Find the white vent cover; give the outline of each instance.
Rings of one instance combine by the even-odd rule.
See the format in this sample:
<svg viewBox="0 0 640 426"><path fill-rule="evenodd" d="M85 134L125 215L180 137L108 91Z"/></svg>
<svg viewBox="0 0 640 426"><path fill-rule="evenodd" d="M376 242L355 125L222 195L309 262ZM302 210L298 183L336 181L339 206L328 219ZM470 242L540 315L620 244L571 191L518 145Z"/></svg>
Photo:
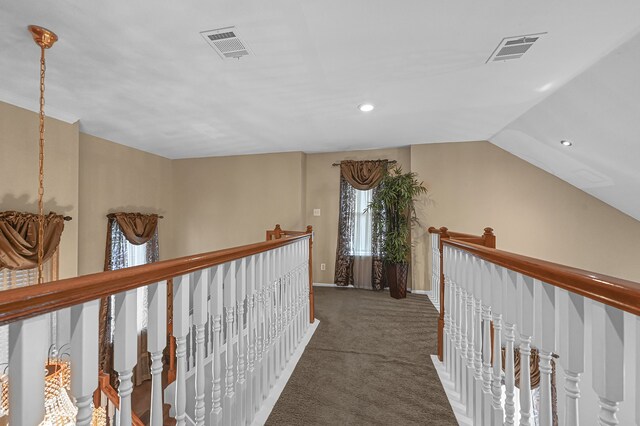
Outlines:
<svg viewBox="0 0 640 426"><path fill-rule="evenodd" d="M246 43L241 40L238 35L236 27L226 27L223 28L206 31L200 33L211 47L224 59L238 59L249 54L251 52Z"/></svg>
<svg viewBox="0 0 640 426"><path fill-rule="evenodd" d="M518 59L522 57L540 37L547 33L536 33L538 34L533 34L503 38L486 62L486 63L496 61L504 61L514 59Z"/></svg>

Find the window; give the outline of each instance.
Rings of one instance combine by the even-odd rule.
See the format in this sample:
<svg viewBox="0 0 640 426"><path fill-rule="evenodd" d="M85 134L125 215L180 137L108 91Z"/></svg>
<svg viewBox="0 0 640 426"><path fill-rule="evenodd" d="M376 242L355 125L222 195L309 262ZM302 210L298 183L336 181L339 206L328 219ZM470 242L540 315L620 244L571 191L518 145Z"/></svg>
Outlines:
<svg viewBox="0 0 640 426"><path fill-rule="evenodd" d="M372 190L355 190L356 194L355 208L354 229L351 242L351 254L355 256L371 256L371 234L372 222L371 211L366 209L371 201L372 194Z"/></svg>

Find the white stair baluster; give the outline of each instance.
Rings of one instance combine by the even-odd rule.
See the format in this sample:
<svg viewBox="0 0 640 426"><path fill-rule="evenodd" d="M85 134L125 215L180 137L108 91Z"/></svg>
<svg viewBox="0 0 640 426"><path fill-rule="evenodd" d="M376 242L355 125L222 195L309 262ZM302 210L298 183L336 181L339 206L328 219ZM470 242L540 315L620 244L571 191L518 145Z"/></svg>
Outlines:
<svg viewBox="0 0 640 426"><path fill-rule="evenodd" d="M475 386L474 373L474 359L475 355L474 344L474 298L473 294L474 276L474 268L475 256L468 255L466 265L466 292L467 296L466 303L467 343L466 366L466 381L467 395L466 400L467 412L467 416L472 416L474 408L474 390Z"/></svg>
<svg viewBox="0 0 640 426"><path fill-rule="evenodd" d="M262 300L264 321L263 322L263 334L262 367L262 400L266 399L270 390L271 378L270 354L271 342L272 305L271 288L271 263L272 251L264 252L263 285L263 295Z"/></svg>
<svg viewBox="0 0 640 426"><path fill-rule="evenodd" d="M556 338L555 307L555 287L534 279L534 285L539 288L539 300L536 300L536 312L535 316L537 324L538 333L535 334L534 341L539 351L540 389L540 406L539 411L538 424L542 426L551 426L553 422L551 387L552 364L551 366L552 354L556 352L555 342Z"/></svg>
<svg viewBox="0 0 640 426"><path fill-rule="evenodd" d="M449 265L448 248L446 245L443 250L444 287L444 300L442 300L444 311L443 341L443 363L445 367L445 371L450 374L449 351L450 327L450 321L449 316L450 312L449 303L450 298L448 293L450 286L448 282L449 278L448 265Z"/></svg>
<svg viewBox="0 0 640 426"><path fill-rule="evenodd" d="M55 323L55 336L56 350L59 351L66 345L68 345L71 341L71 333L70 308L66 308L58 311L53 316L56 318Z"/></svg>
<svg viewBox="0 0 640 426"><path fill-rule="evenodd" d="M613 307L605 305L599 302L592 302L592 329L593 333L592 344L593 357L592 386L599 398L600 412L597 424L609 426L618 424L617 414L619 402L623 401L624 393L624 315L622 311Z"/></svg>
<svg viewBox="0 0 640 426"><path fill-rule="evenodd" d="M78 410L76 418L76 426L91 426L92 414L92 409L91 405L94 392L98 385L98 342L96 338L98 334L99 310L99 299L70 307L66 318L70 320L70 330L71 356L70 363L73 367L73 373L71 377L71 393L75 397Z"/></svg>
<svg viewBox="0 0 640 426"><path fill-rule="evenodd" d="M531 411L532 403L530 373L530 364L531 342L534 331L534 286L533 279L522 275L518 275L518 306L519 316L518 320L520 332L520 379L519 383L521 415L520 422L520 426L528 426L532 424L531 419Z"/></svg>
<svg viewBox="0 0 640 426"><path fill-rule="evenodd" d="M287 271L287 314L288 336L288 340L287 338L288 345L286 361L288 362L293 352L295 343L294 338L295 338L294 329L294 294L293 290L294 282L294 258L295 254L294 252L295 246L291 245L287 246L288 254L286 258L287 266L286 273Z"/></svg>
<svg viewBox="0 0 640 426"><path fill-rule="evenodd" d="M483 340L482 335L482 304L481 300L482 296L482 262L480 258L475 258L473 264L474 284L473 282L474 305L474 382L473 421L480 426L482 420L483 388L482 351Z"/></svg>
<svg viewBox="0 0 640 426"><path fill-rule="evenodd" d="M254 412L258 411L263 399L262 387L263 379L263 370L262 366L263 356L264 317L263 299L264 269L264 253L259 253L256 259L256 287L255 291L256 297L256 356L254 380Z"/></svg>
<svg viewBox="0 0 640 426"><path fill-rule="evenodd" d="M278 301L279 305L278 318L279 318L278 325L278 354L276 367L277 369L277 377L279 378L284 367L285 351L286 353L285 342L285 332L286 310L285 286L286 286L285 280L284 263L284 248L282 247L277 249L277 274L276 278L278 281Z"/></svg>
<svg viewBox="0 0 640 426"><path fill-rule="evenodd" d="M212 376L213 380L212 391L212 407L209 421L212 426L218 426L222 424L223 418L222 398L221 375L222 330L223 312L223 290L225 265L218 265L213 268L213 278L210 284L209 295L210 293L210 312L213 319L213 347Z"/></svg>
<svg viewBox="0 0 640 426"><path fill-rule="evenodd" d="M224 305L226 312L226 363L225 386L225 395L223 407L224 426L229 426L235 423L236 407L235 382L234 368L235 370L234 352L235 326L234 328L236 297L236 287L237 261L231 261L225 272L224 285Z"/></svg>
<svg viewBox="0 0 640 426"><path fill-rule="evenodd" d="M465 343L464 328L465 317L464 316L465 308L464 291L462 286L464 277L464 252L458 250L458 262L455 273L456 295L456 306L455 310L457 319L456 324L457 331L456 346L456 362L455 366L456 370L456 390L459 394L462 401L463 389L463 370L464 362L463 358L467 348L462 347Z"/></svg>
<svg viewBox="0 0 640 426"><path fill-rule="evenodd" d="M502 425L504 421L504 412L502 406L502 343L501 339L502 335L502 324L503 302L502 298L503 294L503 276L504 272L503 268L499 266L495 266L492 270L491 306L494 332L493 352L493 357L492 392L493 396L492 405L492 424L497 425Z"/></svg>
<svg viewBox="0 0 640 426"><path fill-rule="evenodd" d="M467 290L468 278L467 274L469 262L469 254L463 251L460 268L460 275L459 284L461 293L460 300L460 312L461 334L460 338L461 342L460 347L460 400L463 405L467 405L468 392L467 385L467 372L468 360L467 356L468 352L468 339L467 335L468 325L468 312L467 307L468 295Z"/></svg>
<svg viewBox="0 0 640 426"><path fill-rule="evenodd" d="M162 361L163 351L166 345L167 335L167 284L165 280L148 286L148 294L147 298L148 304L147 348L150 353L151 363L150 369L152 378L150 413L150 426L162 426L164 421L163 416L163 402L162 375L163 365Z"/></svg>
<svg viewBox="0 0 640 426"><path fill-rule="evenodd" d="M271 338L269 355L270 381L269 389L272 388L279 374L278 368L279 344L279 332L279 310L278 312L279 302L278 298L279 290L279 281L277 273L278 254L277 249L272 251L270 274L270 299L271 297L270 310L272 311L271 320Z"/></svg>
<svg viewBox="0 0 640 426"><path fill-rule="evenodd" d="M247 335L248 345L246 397L246 408L247 422L252 423L255 411L255 404L254 400L255 394L255 366L256 330L256 317L255 313L256 285L256 268L257 256L253 255L247 260Z"/></svg>
<svg viewBox="0 0 640 426"><path fill-rule="evenodd" d="M483 394L482 401L482 425L490 425L492 421L492 406L493 396L491 388L492 382L492 376L491 355L492 351L491 344L491 311L493 270L495 267L492 263L482 260L482 270L481 274L482 278L482 286L481 290L482 298L483 341L482 344L483 366L483 379L482 390Z"/></svg>
<svg viewBox="0 0 640 426"><path fill-rule="evenodd" d="M173 281L173 333L176 340L176 391L175 396L176 426L186 426L186 377L187 369L186 346L186 339L190 332L189 297L190 275L175 277Z"/></svg>
<svg viewBox="0 0 640 426"><path fill-rule="evenodd" d="M236 406L237 418L241 425L246 423L246 356L246 346L247 348L245 329L245 305L247 282L247 258L242 258L238 263L238 269L236 277L236 295L238 339L237 350L237 373Z"/></svg>
<svg viewBox="0 0 640 426"><path fill-rule="evenodd" d="M211 279L210 269L204 269L193 273L194 282L193 297L193 321L196 329L195 364L195 408L194 410L196 426L203 426L205 422L205 325L207 321L208 313L207 304L209 283Z"/></svg>
<svg viewBox="0 0 640 426"><path fill-rule="evenodd" d="M448 279L449 295L450 328L449 349L449 371L451 380L455 385L456 377L456 360L457 354L456 347L458 331L457 326L457 284L455 281L458 256L458 251L450 247L448 250L450 254L449 259L449 275Z"/></svg>
<svg viewBox="0 0 640 426"><path fill-rule="evenodd" d="M444 319L446 334L446 339L444 339L446 354L444 359L447 372L451 381L453 381L454 346L453 345L455 333L454 318L454 310L455 303L453 303L455 292L451 278L452 278L454 263L453 251L450 246L445 246L444 250L446 254L444 261L445 273L444 279L445 285L445 293L444 304L445 308L444 313Z"/></svg>
<svg viewBox="0 0 640 426"><path fill-rule="evenodd" d="M584 364L585 356L584 352L585 328L584 298L580 295L563 290L559 290L560 336L559 343L560 349L559 353L561 362L564 368L565 380L565 389L566 399L564 412L565 416L564 425L575 426L579 425L579 403L580 393L579 384L580 376L584 371Z"/></svg>
<svg viewBox="0 0 640 426"><path fill-rule="evenodd" d="M517 273L511 270L503 269L503 303L505 335L505 393L506 397L505 402L505 425L514 425L515 417L515 383L514 360L515 326L517 319Z"/></svg>
<svg viewBox="0 0 640 426"><path fill-rule="evenodd" d="M8 370L9 378L9 424L14 425L37 426L44 419L45 366L47 358L47 344L49 337L49 315L45 314L35 317L9 323L9 366Z"/></svg>
<svg viewBox="0 0 640 426"><path fill-rule="evenodd" d="M119 382L118 391L120 399L120 409L119 426L126 426L131 425L132 421L131 400L131 394L133 390L132 375L132 370L137 361L137 289L119 293L115 295L115 315L114 348L113 352L114 362L114 368L118 375Z"/></svg>
<svg viewBox="0 0 640 426"><path fill-rule="evenodd" d="M283 257L282 255L282 279L283 311L283 339L282 346L283 348L281 360L281 371L289 358L289 351L290 347L289 320L290 311L289 302L289 273L288 265L289 267L288 257L290 245L282 248Z"/></svg>

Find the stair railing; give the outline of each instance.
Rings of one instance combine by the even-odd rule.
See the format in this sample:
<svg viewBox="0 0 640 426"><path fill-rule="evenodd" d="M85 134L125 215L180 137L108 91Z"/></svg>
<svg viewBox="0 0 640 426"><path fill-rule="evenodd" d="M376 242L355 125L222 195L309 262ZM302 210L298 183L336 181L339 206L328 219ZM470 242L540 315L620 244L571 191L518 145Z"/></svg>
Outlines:
<svg viewBox="0 0 640 426"><path fill-rule="evenodd" d="M118 376L118 425L133 425L131 401L133 368L137 361L137 288L148 287L147 347L151 355L151 372L150 425L163 425L163 403L172 403L171 413L178 425L192 424L237 425L250 423L269 395L274 384L302 340L310 324L310 231L294 236L144 265L3 291L0 300L0 325L9 324L9 424L37 426L44 418L45 377L42 373L48 355L49 313L67 311L58 318L69 318L71 393L77 405L76 425L91 425L94 392L98 387L98 343L99 299L115 294L114 369ZM162 392L163 351L167 343L167 280L173 280L171 322L176 343L176 381ZM194 373L187 384L186 341L194 341ZM205 349L205 332L211 340L210 352ZM64 328L63 320L58 320L59 331ZM189 328L190 316L195 328ZM205 406L213 408L205 413Z"/></svg>
<svg viewBox="0 0 640 426"><path fill-rule="evenodd" d="M445 307L446 302L445 293L446 291L445 286L442 251L443 249L443 240L450 239L455 239L460 241L464 241L492 248L496 248L496 238L491 227L486 227L482 235L476 235L452 231L445 227L437 228L431 226L428 230L430 236L432 259L431 289L428 294L432 302L439 312L437 350L438 359L442 362L444 354L444 337L445 319L449 314Z"/></svg>
<svg viewBox="0 0 640 426"><path fill-rule="evenodd" d="M640 283L633 282L495 249L452 238L442 239L443 271L448 314L444 329L445 349L443 369L455 396L463 406L468 423L493 425L512 424L531 425L535 414L539 425L578 425L581 417L588 424L612 425L640 423L640 370L636 359L640 348ZM539 405L532 408L532 391L530 361L534 349L539 361ZM520 370L518 376L514 371L515 348L519 352ZM554 386L556 371L563 373L558 382L565 386ZM519 376L519 397L516 401L515 377ZM580 386L582 379L591 384L592 390ZM628 404L618 413L629 389ZM558 411L554 410L554 394L557 398ZM629 371L635 371L635 377L628 375ZM618 415L625 417L621 423Z"/></svg>

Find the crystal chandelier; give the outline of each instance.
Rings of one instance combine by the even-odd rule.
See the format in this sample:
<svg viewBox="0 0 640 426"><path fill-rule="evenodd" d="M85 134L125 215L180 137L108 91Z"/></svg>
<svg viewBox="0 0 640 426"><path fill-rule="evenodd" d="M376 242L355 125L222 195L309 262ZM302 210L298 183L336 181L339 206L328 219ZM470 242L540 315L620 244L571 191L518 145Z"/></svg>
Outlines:
<svg viewBox="0 0 640 426"><path fill-rule="evenodd" d="M71 373L69 361L61 361L58 359L50 359L47 364L45 371L45 417L40 426L74 426L77 413L77 408L73 403L69 395ZM8 376L4 373L0 379L1 393L0 416L7 416L9 412L8 394L9 390ZM106 411L104 407L94 408L93 415L92 426L106 426Z"/></svg>

